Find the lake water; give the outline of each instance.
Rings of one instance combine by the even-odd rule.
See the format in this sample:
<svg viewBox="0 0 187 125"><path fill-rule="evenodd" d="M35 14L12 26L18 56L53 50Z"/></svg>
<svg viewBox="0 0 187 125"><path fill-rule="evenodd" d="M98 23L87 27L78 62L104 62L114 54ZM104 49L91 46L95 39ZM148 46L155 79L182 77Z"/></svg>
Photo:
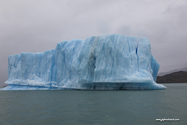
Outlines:
<svg viewBox="0 0 187 125"><path fill-rule="evenodd" d="M92 124L97 125L97 124L116 125L120 124L123 125L142 125L165 124L172 125L176 124L183 125L187 125L187 83L178 83L176 84L164 84L168 88L165 90L156 90L126 91L88 91L66 90L36 91L38 90L24 91L0 91L0 125L12 125L10 124L19 125L29 125L33 124L54 125L60 124L67 125L88 125ZM156 121L156 119L165 119L169 119L181 119L178 121L165 121L161 123L160 121Z"/></svg>

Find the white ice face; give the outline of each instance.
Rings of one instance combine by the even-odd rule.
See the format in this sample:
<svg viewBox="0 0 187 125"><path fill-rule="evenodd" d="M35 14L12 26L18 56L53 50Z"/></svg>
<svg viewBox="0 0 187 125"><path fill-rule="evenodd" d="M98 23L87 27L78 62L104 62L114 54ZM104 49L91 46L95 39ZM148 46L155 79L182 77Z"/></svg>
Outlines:
<svg viewBox="0 0 187 125"><path fill-rule="evenodd" d="M42 53L22 53L19 55L10 55L8 61L8 79L6 82L10 86L5 89L13 89L16 85L18 89L22 89L26 88L33 89L89 89L155 89L162 89L166 88L165 86L156 84L156 79L159 68L159 65L151 53L150 43L147 38L139 37L141 38L112 34L114 35L94 36L90 37L85 40L78 39L67 41L63 41L57 44L56 48L53 50L49 50ZM25 85L23 86L18 86L19 85Z"/></svg>

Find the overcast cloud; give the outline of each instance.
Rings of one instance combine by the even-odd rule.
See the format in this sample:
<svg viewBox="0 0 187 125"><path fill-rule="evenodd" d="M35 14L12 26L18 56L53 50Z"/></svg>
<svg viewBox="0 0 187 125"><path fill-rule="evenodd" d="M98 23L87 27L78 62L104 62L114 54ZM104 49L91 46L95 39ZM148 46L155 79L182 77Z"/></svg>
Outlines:
<svg viewBox="0 0 187 125"><path fill-rule="evenodd" d="M0 78L0 84L5 82L7 79L8 56L22 52L41 52L50 49L54 49L57 43L64 40L76 39L78 38L85 39L90 36L96 35L113 34L119 34L133 36L140 36L147 37L151 43L152 53L160 65L160 72L168 71L179 68L187 67L187 60L186 56L187 50L187 1L183 0L0 0Z"/></svg>

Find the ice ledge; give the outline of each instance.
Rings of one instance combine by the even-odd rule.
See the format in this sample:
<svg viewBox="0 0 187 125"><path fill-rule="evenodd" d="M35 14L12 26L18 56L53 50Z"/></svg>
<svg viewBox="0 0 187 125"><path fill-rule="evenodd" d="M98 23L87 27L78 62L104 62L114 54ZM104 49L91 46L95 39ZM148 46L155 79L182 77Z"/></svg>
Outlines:
<svg viewBox="0 0 187 125"><path fill-rule="evenodd" d="M49 86L51 87L39 86L22 85L9 84L7 87L0 89L1 90L151 90L166 89L166 87L160 84L140 83L84 83L81 88L71 87L70 88L66 87L55 87Z"/></svg>
<svg viewBox="0 0 187 125"><path fill-rule="evenodd" d="M86 83L82 83L81 82L80 87L76 87L72 86L70 87L62 86L58 86L54 84L50 83L49 85L45 86L44 86L40 84L30 84L26 85L22 84L10 84L4 88L0 89L3 90L151 90L166 89L166 87L164 85L160 84L158 84L153 81L147 80L149 81L142 81L134 83L132 82L100 82Z"/></svg>

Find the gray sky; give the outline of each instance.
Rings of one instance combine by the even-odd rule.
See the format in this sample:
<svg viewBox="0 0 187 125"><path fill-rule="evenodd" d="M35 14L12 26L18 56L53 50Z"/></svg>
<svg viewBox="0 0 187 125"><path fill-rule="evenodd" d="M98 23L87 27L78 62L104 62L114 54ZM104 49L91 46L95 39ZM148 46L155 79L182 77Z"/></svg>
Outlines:
<svg viewBox="0 0 187 125"><path fill-rule="evenodd" d="M66 40L81 38L81 39L85 39L90 36L96 35L113 34L120 34L130 36L140 36L147 37L151 43L152 53L160 65L160 72L168 71L179 68L187 67L187 60L186 56L187 50L187 0L0 0L0 78L0 84L4 83L7 79L8 56L22 52L42 52L49 49L54 49L57 43Z"/></svg>

